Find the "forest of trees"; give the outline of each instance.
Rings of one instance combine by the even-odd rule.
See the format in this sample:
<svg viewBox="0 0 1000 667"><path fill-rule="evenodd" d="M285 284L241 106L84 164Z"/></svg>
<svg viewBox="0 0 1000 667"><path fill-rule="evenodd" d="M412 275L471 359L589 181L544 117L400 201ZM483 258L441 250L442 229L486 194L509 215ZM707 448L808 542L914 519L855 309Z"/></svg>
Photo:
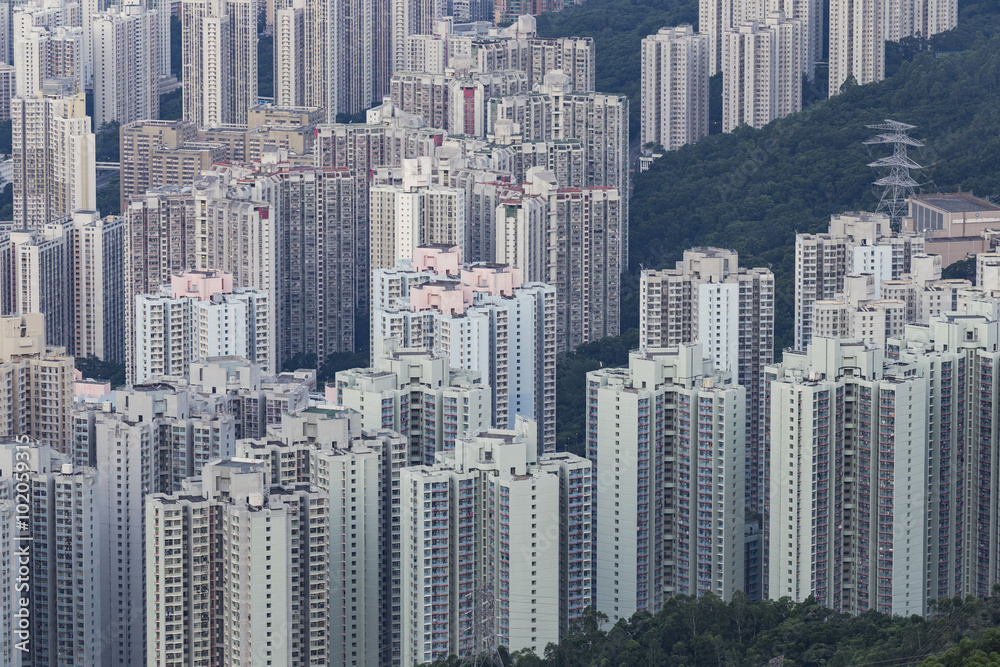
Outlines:
<svg viewBox="0 0 1000 667"><path fill-rule="evenodd" d="M1000 590L987 600L972 597L941 600L932 618L892 616L871 611L859 616L835 612L810 600L796 604L787 599L750 603L739 592L729 604L711 595L697 599L685 596L672 597L655 616L643 611L605 631L601 628L600 615L588 613L558 645L550 644L541 657L525 650L511 655L501 649L504 664L513 667L781 667L846 667L852 665L947 667L996 667L1000 662ZM465 667L474 664L453 657L433 664L437 667Z"/></svg>

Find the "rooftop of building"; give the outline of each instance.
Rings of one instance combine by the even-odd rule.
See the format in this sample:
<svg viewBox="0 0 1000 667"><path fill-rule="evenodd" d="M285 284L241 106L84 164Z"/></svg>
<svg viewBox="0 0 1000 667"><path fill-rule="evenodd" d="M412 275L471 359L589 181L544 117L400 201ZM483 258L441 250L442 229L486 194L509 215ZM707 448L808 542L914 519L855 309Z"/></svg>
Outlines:
<svg viewBox="0 0 1000 667"><path fill-rule="evenodd" d="M970 193L937 193L939 194L914 195L912 199L949 213L1000 211L1000 206L994 204L987 200L975 196Z"/></svg>

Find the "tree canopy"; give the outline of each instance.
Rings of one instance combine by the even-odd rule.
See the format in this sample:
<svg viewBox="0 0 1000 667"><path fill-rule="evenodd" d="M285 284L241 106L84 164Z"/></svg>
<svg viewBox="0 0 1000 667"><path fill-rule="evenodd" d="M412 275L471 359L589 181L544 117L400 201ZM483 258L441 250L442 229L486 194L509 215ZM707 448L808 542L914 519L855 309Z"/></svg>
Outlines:
<svg viewBox="0 0 1000 667"><path fill-rule="evenodd" d="M774 665L784 667L844 667L855 665L946 667L1000 665L1000 596L996 592L986 601L974 597L941 599L930 621L918 616L892 616L871 611L860 615L843 614L818 605L812 598L798 604L787 599L751 603L739 592L729 604L712 595L696 599L686 596L672 597L656 615L642 612L607 629L605 616L590 611L571 628L569 635L558 644L549 644L541 657L529 651L500 652L505 665L516 667L744 667ZM473 663L452 658L434 663L435 667L459 667Z"/></svg>

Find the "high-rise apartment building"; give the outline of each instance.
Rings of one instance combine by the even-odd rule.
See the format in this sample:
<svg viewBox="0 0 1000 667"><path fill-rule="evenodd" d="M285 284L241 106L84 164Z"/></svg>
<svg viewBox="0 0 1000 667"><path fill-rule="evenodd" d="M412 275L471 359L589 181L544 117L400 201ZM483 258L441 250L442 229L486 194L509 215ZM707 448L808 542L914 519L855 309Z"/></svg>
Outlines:
<svg viewBox="0 0 1000 667"><path fill-rule="evenodd" d="M197 124L187 120L139 120L129 124L122 123L120 146L120 188L124 211L135 198L144 196L149 190L162 186L189 186L195 177L225 156L225 148L219 144L198 140Z"/></svg>
<svg viewBox="0 0 1000 667"><path fill-rule="evenodd" d="M930 0L926 2L911 0L885 0L885 40L897 42L908 36L919 36L927 39L938 33L952 29L957 25L958 15L957 1L951 0Z"/></svg>
<svg viewBox="0 0 1000 667"><path fill-rule="evenodd" d="M10 102L16 93L16 79L15 68L11 65L4 63L0 63L0 122L11 120L11 106Z"/></svg>
<svg viewBox="0 0 1000 667"><path fill-rule="evenodd" d="M450 369L445 355L421 349L401 349L388 344L377 358L373 368L337 372L335 381L326 386L326 398L329 403L354 409L362 415L362 427L368 430L391 430L406 436L409 445L408 460L413 465L433 463L436 452L454 449L456 440L478 429L490 428L492 420L491 389L481 381L478 373Z"/></svg>
<svg viewBox="0 0 1000 667"><path fill-rule="evenodd" d="M94 117L95 129L110 121L117 121L122 125L159 117L159 96L158 83L162 68L158 60L161 55L160 40L169 40L169 33L161 35L162 23L159 11L146 9L141 4L126 4L121 7L96 15L91 26L93 58Z"/></svg>
<svg viewBox="0 0 1000 667"><path fill-rule="evenodd" d="M445 136L445 131L422 128L413 128L386 123L382 124L334 124L318 127L315 148L317 165L326 168L348 169L354 176L357 189L355 235L355 291L360 309L368 308L371 277L371 265L369 211L371 178L368 177L377 167L402 166L404 158L431 157Z"/></svg>
<svg viewBox="0 0 1000 667"><path fill-rule="evenodd" d="M717 371L730 373L746 392L746 475L746 503L751 510L760 511L763 489L766 454L763 450L761 429L765 407L763 394L764 368L773 361L775 289L774 277L770 270L762 268L747 269L738 267L738 253L716 248L695 248L686 252L674 270L643 270L640 277L640 348L659 348L699 342L703 353Z"/></svg>
<svg viewBox="0 0 1000 667"><path fill-rule="evenodd" d="M100 531L95 469L73 466L45 444L0 437L0 508L6 502L18 499L22 494L30 499L26 514L17 513L13 532L18 538L17 571L10 571L9 583L17 583L17 594L11 605L13 613L5 618L5 626L12 631L22 618L27 622L26 635L17 635L16 643L0 648L0 656L10 650L15 656L10 665L77 665L96 667L108 664L102 624ZM3 496L5 489L16 494Z"/></svg>
<svg viewBox="0 0 1000 667"><path fill-rule="evenodd" d="M913 560L899 565L912 571L923 560L926 570L906 573L924 590L924 609L914 608L913 613L927 613L929 601L959 595L987 596L997 578L998 554L990 545L997 541L998 491L993 471L997 464L996 432L997 410L995 397L1000 388L995 370L1000 362L1000 327L996 296L971 303L968 312L935 317L926 325L907 325L904 336L888 342L885 356L903 365L915 366L928 384L927 397L914 417L914 429L925 433L927 447L923 460L906 461L906 494L916 504L913 528L927 522L926 535L915 532L917 545L923 540L923 549L912 548ZM892 415L896 429L910 429L905 415ZM893 603L905 590L897 587L897 578L891 591ZM896 547L891 554L896 559L911 554ZM893 488L898 504L904 491L900 483ZM897 476L904 474L897 452ZM894 506L893 515L899 517L901 511Z"/></svg>
<svg viewBox="0 0 1000 667"><path fill-rule="evenodd" d="M390 4L385 0L359 0L333 5L317 0L283 0L275 10L274 43L275 54L274 75L275 102L280 106L314 106L324 109L326 122L334 122L339 114L357 114L378 103L387 92L389 79L395 70L392 65ZM405 11L407 2L393 4L393 12Z"/></svg>
<svg viewBox="0 0 1000 667"><path fill-rule="evenodd" d="M507 143L534 141L562 141L575 139L581 142L583 151L584 179L583 187L616 188L619 194L629 192L629 162L628 153L629 121L628 100L624 96L574 91L569 77L558 72L550 72L532 94L489 99L487 132L496 138L508 121L519 124L520 134L516 138L508 132ZM616 207L620 216L619 267L628 266L628 197L620 196Z"/></svg>
<svg viewBox="0 0 1000 667"><path fill-rule="evenodd" d="M83 357L93 355L102 360L121 362L125 360L125 331L124 276L125 224L121 217L100 218L98 213L93 211L77 211L72 215L73 233L73 309L74 337L71 347L74 356Z"/></svg>
<svg viewBox="0 0 1000 667"><path fill-rule="evenodd" d="M455 24L449 17L435 22L433 33L411 34L405 38L405 59L396 70L400 72L424 72L443 75L448 67L456 71L485 74L493 72L522 71L527 75L529 91L536 83L541 84L549 72L559 70L568 75L575 91L594 91L594 50L593 39L589 37L538 38L534 16L521 15L507 28L486 27L481 23Z"/></svg>
<svg viewBox="0 0 1000 667"><path fill-rule="evenodd" d="M667 597L677 594L697 596L713 594L727 600L744 586L744 458L746 397L743 386L722 383L728 376L715 372L709 360L703 360L700 345L642 350L631 355L629 368L592 371L587 377L587 453L594 466L594 606L613 622L639 611L659 609Z"/></svg>
<svg viewBox="0 0 1000 667"><path fill-rule="evenodd" d="M293 354L316 354L319 361L336 352L353 351L356 308L355 292L354 245L358 206L358 177L345 170L256 163L245 166L220 166L194 183L199 197L205 196L205 234L200 237L203 251L194 258L199 269L215 266L234 274L235 284L265 290L270 297L278 365Z"/></svg>
<svg viewBox="0 0 1000 667"><path fill-rule="evenodd" d="M426 157L415 160L404 160L402 168L398 169L400 184L374 184L370 190L369 218L370 234L370 269L393 268L398 261L411 258L419 245L437 244L457 247L464 251L466 226L466 194L464 190L433 184L427 174L431 162Z"/></svg>
<svg viewBox="0 0 1000 667"><path fill-rule="evenodd" d="M152 293L171 273L188 269L218 269L233 274L234 287L258 289L267 294L276 368L294 353L316 354L321 361L333 352L353 351L356 308L355 239L359 187L355 176L346 170L298 167L285 163L255 163L247 165L218 165L211 171L195 178L187 188L161 188L130 205L125 216L130 225L129 275L135 295L142 288Z"/></svg>
<svg viewBox="0 0 1000 667"><path fill-rule="evenodd" d="M257 82L257 3L252 0L183 0L181 4L182 42L183 118L194 122L197 127L218 127L225 124L246 125L249 109L258 103Z"/></svg>
<svg viewBox="0 0 1000 667"><path fill-rule="evenodd" d="M735 28L723 31L722 69L723 73L723 99L722 132L729 132L741 125L748 125L759 129L773 120L801 110L802 104L802 78L807 69L806 64L807 43L804 23L798 19L788 19L780 12L771 12L764 21L749 21Z"/></svg>
<svg viewBox="0 0 1000 667"><path fill-rule="evenodd" d="M1 300L4 314L39 313L45 316L45 336L48 343L71 351L74 341L74 278L73 226L64 218L35 230L13 231L0 241L0 266L3 282L9 286L10 292Z"/></svg>
<svg viewBox="0 0 1000 667"><path fill-rule="evenodd" d="M483 647L474 642L484 626L495 633L495 642L513 651L528 648L538 652L542 646L560 639L569 623L581 613L580 601L590 598L589 555L592 537L589 511L592 501L592 476L589 462L570 454L537 455L533 424L518 430L485 430L458 441L454 451L438 453L437 464L404 468L400 472L401 500L401 597L402 619L401 664L428 662L442 655L475 656ZM484 620L475 616L477 601L482 594L491 597L493 613Z"/></svg>
<svg viewBox="0 0 1000 667"><path fill-rule="evenodd" d="M885 78L885 0L831 0L829 14L829 93L831 97L839 93L842 86L850 80L859 85L880 81Z"/></svg>
<svg viewBox="0 0 1000 667"><path fill-rule="evenodd" d="M16 75L15 89L18 97L26 98L39 96L47 80L55 78L65 79L71 95L82 93L84 89L85 51L83 28L58 25L35 25L32 21L43 20L40 15L28 12L15 12L14 64Z"/></svg>
<svg viewBox="0 0 1000 667"><path fill-rule="evenodd" d="M912 270L914 256L924 255L925 241L922 235L911 233L892 234L887 216L869 213L845 213L832 216L829 232L817 234L800 234L796 235L795 282L795 349L805 350L813 336L813 305L816 301L837 299L837 294L844 293L844 276L867 273L872 274L875 298L881 298L881 284L885 281L898 279Z"/></svg>
<svg viewBox="0 0 1000 667"><path fill-rule="evenodd" d="M815 63L823 60L825 35L824 24L824 3L819 0L706 0L699 0L699 31L710 38L710 76L723 70L724 33L739 27L749 21L764 22L768 16L775 12L781 12L789 20L801 21L804 42L803 71L811 81L813 77Z"/></svg>
<svg viewBox="0 0 1000 667"><path fill-rule="evenodd" d="M101 219L95 211L77 211L70 217L59 219L36 230L10 232L0 239L0 275L10 291L0 291L0 313L40 313L45 315L46 341L65 348L74 356L94 356L107 360L122 360L124 356L123 251L123 222L113 217Z"/></svg>
<svg viewBox="0 0 1000 667"><path fill-rule="evenodd" d="M11 436L27 435L59 452L66 452L70 438L73 400L74 363L72 357L66 356L64 348L46 346L44 316L36 313L27 314L0 317L0 434Z"/></svg>
<svg viewBox="0 0 1000 667"><path fill-rule="evenodd" d="M158 376L187 376L191 363L222 356L237 356L259 365L268 373L274 373L273 335L268 317L267 294L253 289L234 289L232 275L221 271L195 271L171 276L170 284L163 286L158 294L136 295L135 319L127 329L134 338L134 357L127 361L135 368L130 375L132 383L143 384Z"/></svg>
<svg viewBox="0 0 1000 667"><path fill-rule="evenodd" d="M444 355L450 367L478 372L492 389L492 426L512 429L519 416L536 421L539 431L536 438L543 451L555 451L555 360L557 344L556 290L547 284L522 282L519 270L493 264L462 265L459 249L434 246L417 248L412 261L398 263L396 268L374 271L371 334L372 359L377 359L387 339L395 338L401 347L434 349Z"/></svg>
<svg viewBox="0 0 1000 667"><path fill-rule="evenodd" d="M641 50L641 89L642 93L641 144L656 143L670 151L708 136L709 128L708 89L710 40L708 35L694 32L690 24L680 27L660 29L657 34L643 38Z"/></svg>
<svg viewBox="0 0 1000 667"><path fill-rule="evenodd" d="M17 561L15 541L20 535L17 525L16 498L13 481L10 477L11 472L0 471L0 614L13 621L0 626L0 659L3 663L12 667L22 667L22 653L16 646L19 638L16 634L21 616L31 613L21 605L22 597L16 594Z"/></svg>
<svg viewBox="0 0 1000 667"><path fill-rule="evenodd" d="M279 664L327 663L330 659L328 590L336 584L330 577L328 493L312 485L272 486L265 467L248 461L224 459L206 466L200 478L187 482L183 492L175 495L152 494L145 504L145 564L148 573L145 586L149 621L144 635L149 665L214 663L246 666L269 661Z"/></svg>
<svg viewBox="0 0 1000 667"><path fill-rule="evenodd" d="M84 94L72 93L64 84L66 80L49 80L41 97L15 98L11 101L13 162L14 226L23 229L37 229L58 218L79 210L96 210L95 140L85 108Z"/></svg>
<svg viewBox="0 0 1000 667"><path fill-rule="evenodd" d="M146 663L144 632L146 620L143 502L148 493L178 493L183 479L201 473L203 466L210 461L233 455L237 420L231 397L225 392L208 394L183 387L176 378L173 385L165 383L142 385L114 392L113 411L98 405L81 405L73 414L72 451L77 464L85 463L97 468L96 494L100 505L102 573L101 605L104 615L101 627L106 644L107 664L122 666Z"/></svg>
<svg viewBox="0 0 1000 667"><path fill-rule="evenodd" d="M293 415L283 415L280 424L269 428L265 438L237 441L237 456L269 465L272 484L285 486L309 482L328 493L330 504L330 564L332 581L344 583L329 588L330 654L345 664L399 664L400 631L400 470L408 464L407 438L389 430L361 431L361 416L353 410L321 406Z"/></svg>
<svg viewBox="0 0 1000 667"><path fill-rule="evenodd" d="M556 288L557 316L557 344L560 351L573 350L581 344L620 334L620 275L624 267L621 246L627 244L625 198L618 189L611 187L565 188L552 189L544 185L537 191L545 193L548 203L548 237L549 267L546 282Z"/></svg>
<svg viewBox="0 0 1000 667"><path fill-rule="evenodd" d="M769 444L770 466L765 535L767 550L764 571L765 596L775 599L787 596L797 601L813 595L819 604L856 614L869 610L906 615L927 613L927 552L932 541L927 509L929 467L927 422L928 380L909 364L886 365L882 351L869 343L815 337L807 352L787 352L782 363L767 369L768 404L765 435Z"/></svg>

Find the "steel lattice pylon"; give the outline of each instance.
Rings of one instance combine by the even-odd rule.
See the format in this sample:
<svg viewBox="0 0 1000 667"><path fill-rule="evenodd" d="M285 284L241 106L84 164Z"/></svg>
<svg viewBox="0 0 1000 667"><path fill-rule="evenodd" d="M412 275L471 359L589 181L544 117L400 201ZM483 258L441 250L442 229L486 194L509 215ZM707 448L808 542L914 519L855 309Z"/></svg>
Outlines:
<svg viewBox="0 0 1000 667"><path fill-rule="evenodd" d="M893 145L893 154L888 157L883 157L868 165L885 175L873 182L874 186L884 187L876 212L884 212L889 216L892 227L898 230L901 219L907 211L907 200L913 193L918 184L910 175L910 170L919 170L923 167L907 156L907 146L922 147L924 144L907 135L915 126L888 119L884 123L867 125L869 129L878 130L883 132L866 141L864 145L889 144Z"/></svg>
<svg viewBox="0 0 1000 667"><path fill-rule="evenodd" d="M504 667L503 661L497 648L496 637L495 595L493 578L480 579L475 590L469 594L473 601L472 616L474 654L472 658L471 667Z"/></svg>

